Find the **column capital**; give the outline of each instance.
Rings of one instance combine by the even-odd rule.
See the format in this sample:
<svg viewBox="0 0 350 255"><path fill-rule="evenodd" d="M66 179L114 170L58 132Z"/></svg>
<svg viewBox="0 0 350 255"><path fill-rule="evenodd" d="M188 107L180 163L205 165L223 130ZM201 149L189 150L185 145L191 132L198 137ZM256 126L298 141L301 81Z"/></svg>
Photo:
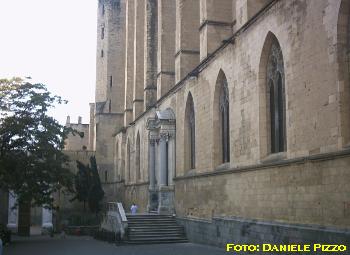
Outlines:
<svg viewBox="0 0 350 255"><path fill-rule="evenodd" d="M162 140L166 140L166 142L169 138L169 133L167 131L163 132L165 131L161 131L159 135L159 139Z"/></svg>
<svg viewBox="0 0 350 255"><path fill-rule="evenodd" d="M156 144L157 140L158 139L149 139L149 144L153 146Z"/></svg>
<svg viewBox="0 0 350 255"><path fill-rule="evenodd" d="M160 134L159 135L160 139L165 138L167 140L172 139L170 138L175 138L176 133L175 129L168 129L164 130L160 130Z"/></svg>

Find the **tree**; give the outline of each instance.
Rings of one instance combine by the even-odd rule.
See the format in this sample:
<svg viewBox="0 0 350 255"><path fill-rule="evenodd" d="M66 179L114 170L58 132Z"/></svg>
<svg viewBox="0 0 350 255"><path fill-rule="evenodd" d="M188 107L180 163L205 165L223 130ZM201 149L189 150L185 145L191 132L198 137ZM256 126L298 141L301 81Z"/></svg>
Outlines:
<svg viewBox="0 0 350 255"><path fill-rule="evenodd" d="M96 160L95 156L92 156L91 158L90 156L91 174L92 172L91 186L89 194L89 203L90 211L95 213L97 214L101 209L101 202L104 196L104 192L101 185L100 178L98 172Z"/></svg>
<svg viewBox="0 0 350 255"><path fill-rule="evenodd" d="M85 165L79 161L77 161L77 166L79 170L78 171L75 177L75 189L76 195L71 201L77 200L84 203L84 211L85 209L85 204L87 200L88 202L89 208L91 212L98 214L101 209L101 202L104 196L104 192L101 185L100 179L97 168L96 160L94 156L90 156L90 165Z"/></svg>
<svg viewBox="0 0 350 255"><path fill-rule="evenodd" d="M74 198L69 201L72 201L77 200L84 203L84 212L86 209L86 201L87 203L89 196L90 182L91 176L90 178L91 171L89 167L84 165L83 163L77 160L77 165L78 171L76 175L75 176L75 192L76 194Z"/></svg>
<svg viewBox="0 0 350 255"><path fill-rule="evenodd" d="M48 110L56 104L66 103L61 97L51 94L43 84L33 84L26 82L19 78L14 78L10 80L4 79L0 79L0 188L8 191L12 191L17 195L19 204L24 203L52 208L53 204L52 194L63 187L72 192L74 176L68 168L68 157L61 152L64 147L64 141L69 132L75 132L71 129L61 125L53 118L48 115Z"/></svg>

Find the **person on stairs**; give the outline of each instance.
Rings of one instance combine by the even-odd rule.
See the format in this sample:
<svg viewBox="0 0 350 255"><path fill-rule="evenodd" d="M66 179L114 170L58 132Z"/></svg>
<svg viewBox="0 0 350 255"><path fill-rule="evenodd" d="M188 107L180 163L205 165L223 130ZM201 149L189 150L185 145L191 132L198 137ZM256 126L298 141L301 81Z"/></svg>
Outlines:
<svg viewBox="0 0 350 255"><path fill-rule="evenodd" d="M137 209L138 209L137 205L134 203L132 203L132 205L130 209L131 210L131 214L133 214L133 215L137 213Z"/></svg>

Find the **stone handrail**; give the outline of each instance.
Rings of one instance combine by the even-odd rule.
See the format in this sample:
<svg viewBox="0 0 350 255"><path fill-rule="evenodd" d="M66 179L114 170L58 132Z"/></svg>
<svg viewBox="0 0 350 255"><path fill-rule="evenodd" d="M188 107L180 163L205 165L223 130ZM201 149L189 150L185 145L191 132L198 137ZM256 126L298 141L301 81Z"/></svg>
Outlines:
<svg viewBox="0 0 350 255"><path fill-rule="evenodd" d="M107 205L107 210L106 217L102 226L102 228L115 233L116 235L119 234L122 241L125 237L125 234L128 226L128 222L126 216L122 203L116 202L108 202Z"/></svg>

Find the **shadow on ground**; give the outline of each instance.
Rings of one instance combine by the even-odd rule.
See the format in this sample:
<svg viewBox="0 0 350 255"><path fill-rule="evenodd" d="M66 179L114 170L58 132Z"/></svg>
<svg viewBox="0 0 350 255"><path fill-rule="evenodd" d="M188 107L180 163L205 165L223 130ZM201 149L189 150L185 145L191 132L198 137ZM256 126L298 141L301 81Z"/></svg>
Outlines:
<svg viewBox="0 0 350 255"><path fill-rule="evenodd" d="M4 255L78 255L82 254L87 255L149 255L189 255L193 254L206 255L216 255L227 254L224 249L208 246L190 243L172 244L133 245L127 245L117 246L114 244L104 242L96 240L90 237L72 237L70 236L65 238L57 237L52 238L45 236L31 236L33 237L26 238L14 237L12 244L4 248Z"/></svg>

